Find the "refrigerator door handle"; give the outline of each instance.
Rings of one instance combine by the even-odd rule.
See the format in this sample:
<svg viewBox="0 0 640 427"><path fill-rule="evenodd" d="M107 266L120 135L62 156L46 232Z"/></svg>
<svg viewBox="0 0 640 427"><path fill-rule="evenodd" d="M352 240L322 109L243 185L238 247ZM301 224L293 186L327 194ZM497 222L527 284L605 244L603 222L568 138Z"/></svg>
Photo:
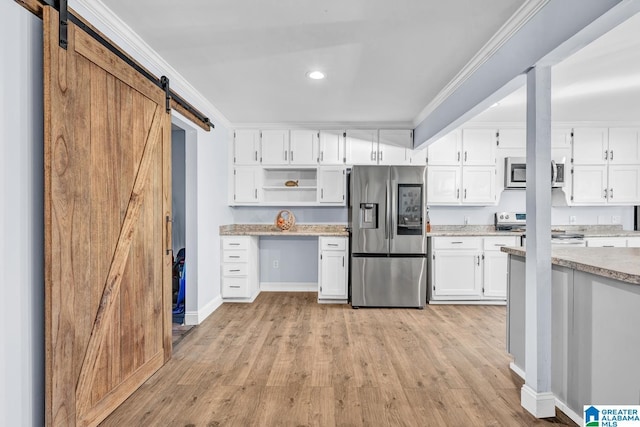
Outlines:
<svg viewBox="0 0 640 427"><path fill-rule="evenodd" d="M389 239L389 219L390 221L389 214L389 185L387 182L387 185L385 189L385 239Z"/></svg>
<svg viewBox="0 0 640 427"><path fill-rule="evenodd" d="M389 207L390 215L390 219L389 223L390 229L390 239L394 239L395 229L395 223L397 216L396 203L395 198L397 195L396 191L397 191L396 181L392 180L390 182L391 187L390 192L391 198Z"/></svg>

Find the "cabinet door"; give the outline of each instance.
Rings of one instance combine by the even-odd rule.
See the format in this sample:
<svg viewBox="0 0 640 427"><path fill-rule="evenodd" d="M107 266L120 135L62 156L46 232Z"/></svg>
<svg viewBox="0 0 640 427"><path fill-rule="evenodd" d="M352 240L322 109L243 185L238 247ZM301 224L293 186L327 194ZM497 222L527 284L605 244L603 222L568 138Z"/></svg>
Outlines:
<svg viewBox="0 0 640 427"><path fill-rule="evenodd" d="M344 132L336 130L325 130L320 131L319 144L320 146L319 151L319 164L334 165L344 164L345 160Z"/></svg>
<svg viewBox="0 0 640 427"><path fill-rule="evenodd" d="M444 166L449 165L459 165L461 161L461 140L459 131L454 131L441 138L428 146L428 165L440 165Z"/></svg>
<svg viewBox="0 0 640 427"><path fill-rule="evenodd" d="M473 250L443 250L434 252L433 267L433 294L438 297L473 297L477 298L481 296L480 278L480 252Z"/></svg>
<svg viewBox="0 0 640 427"><path fill-rule="evenodd" d="M424 148L416 150L408 150L407 156L409 157L408 163L412 165L426 165L427 163L428 151L428 147L424 147Z"/></svg>
<svg viewBox="0 0 640 427"><path fill-rule="evenodd" d="M262 164L267 165L285 165L289 163L289 131L285 130L266 130L262 132Z"/></svg>
<svg viewBox="0 0 640 427"><path fill-rule="evenodd" d="M629 247L637 248L640 247L640 237L628 237L626 241L626 246Z"/></svg>
<svg viewBox="0 0 640 427"><path fill-rule="evenodd" d="M483 256L484 260L483 271L483 294L485 298L506 299L507 286L508 280L508 271L507 267L508 261L508 254L498 251L486 251Z"/></svg>
<svg viewBox="0 0 640 427"><path fill-rule="evenodd" d="M631 164L635 165L640 164L640 146L639 129L635 128L609 128L609 148L608 159L610 165Z"/></svg>
<svg viewBox="0 0 640 427"><path fill-rule="evenodd" d="M336 299L347 299L347 294L346 268L347 262L345 252L341 251L322 251L320 259L319 294L319 298Z"/></svg>
<svg viewBox="0 0 640 427"><path fill-rule="evenodd" d="M261 170L259 167L236 167L234 170L234 203L257 203L259 200L258 193L258 189Z"/></svg>
<svg viewBox="0 0 640 427"><path fill-rule="evenodd" d="M575 165L597 165L606 163L608 156L608 132L606 128L576 128L573 132L573 159Z"/></svg>
<svg viewBox="0 0 640 427"><path fill-rule="evenodd" d="M379 129L379 141L378 150L379 164L390 165L400 165L405 164L408 159L408 152L413 146L413 130L399 130Z"/></svg>
<svg viewBox="0 0 640 427"><path fill-rule="evenodd" d="M607 166L603 165L595 165L591 166L573 166L572 189L572 203L577 204L596 205L605 204L607 200Z"/></svg>
<svg viewBox="0 0 640 427"><path fill-rule="evenodd" d="M339 167L323 166L318 169L318 189L319 187L318 200L321 203L345 203L346 177L344 167Z"/></svg>
<svg viewBox="0 0 640 427"><path fill-rule="evenodd" d="M496 203L496 182L497 176L495 167L466 166L462 168L462 185L463 189L461 197L462 203L471 204L480 204L488 205Z"/></svg>
<svg viewBox="0 0 640 427"><path fill-rule="evenodd" d="M427 204L443 204L454 205L460 203L460 166L428 166L427 171Z"/></svg>
<svg viewBox="0 0 640 427"><path fill-rule="evenodd" d="M315 165L319 162L318 155L318 132L309 130L291 130L290 139L290 154L289 159L291 165Z"/></svg>
<svg viewBox="0 0 640 427"><path fill-rule="evenodd" d="M627 239L623 237L601 237L599 238L585 238L587 248L588 247L627 247Z"/></svg>
<svg viewBox="0 0 640 427"><path fill-rule="evenodd" d="M607 195L609 204L623 204L634 205L640 203L640 165L609 165L608 174L608 190Z"/></svg>
<svg viewBox="0 0 640 427"><path fill-rule="evenodd" d="M524 149L526 146L526 129L522 128L518 128L516 129L500 129L498 139L498 148L504 149L509 148L515 148Z"/></svg>
<svg viewBox="0 0 640 427"><path fill-rule="evenodd" d="M570 128L553 128L551 131L551 144L552 148L562 149L566 148L570 149L572 139L571 135L572 131Z"/></svg>
<svg viewBox="0 0 640 427"><path fill-rule="evenodd" d="M260 130L236 130L234 133L234 163L240 165L260 164Z"/></svg>
<svg viewBox="0 0 640 427"><path fill-rule="evenodd" d="M378 150L377 135L377 131L373 130L346 130L346 163L352 165L368 165L377 164Z"/></svg>
<svg viewBox="0 0 640 427"><path fill-rule="evenodd" d="M463 149L462 158L463 165L472 165L495 166L496 162L496 151L497 131L493 129L464 129L462 133L462 145Z"/></svg>

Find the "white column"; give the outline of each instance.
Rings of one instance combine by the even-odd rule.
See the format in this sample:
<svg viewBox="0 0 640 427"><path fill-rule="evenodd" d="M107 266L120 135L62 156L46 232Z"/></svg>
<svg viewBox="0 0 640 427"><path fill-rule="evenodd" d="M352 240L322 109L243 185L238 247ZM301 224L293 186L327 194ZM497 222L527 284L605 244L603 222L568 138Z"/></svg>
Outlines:
<svg viewBox="0 0 640 427"><path fill-rule="evenodd" d="M549 66L531 68L527 74L527 178L526 210L527 216L526 250L525 365L525 383L521 391L521 405L538 418L551 417L555 416L555 399L551 391L551 200L551 71Z"/></svg>

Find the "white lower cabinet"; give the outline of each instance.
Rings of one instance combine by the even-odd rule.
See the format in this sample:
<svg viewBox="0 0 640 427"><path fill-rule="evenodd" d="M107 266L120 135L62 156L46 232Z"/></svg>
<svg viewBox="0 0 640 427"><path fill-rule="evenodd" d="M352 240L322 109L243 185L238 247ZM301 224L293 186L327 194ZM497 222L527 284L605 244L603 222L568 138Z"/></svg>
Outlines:
<svg viewBox="0 0 640 427"><path fill-rule="evenodd" d="M507 278L507 263L508 255L499 250L504 246L518 246L518 236L487 236L483 237L430 237L430 284L429 289L430 301L469 301L506 300Z"/></svg>
<svg viewBox="0 0 640 427"><path fill-rule="evenodd" d="M321 237L319 239L318 298L318 302L347 302L348 294L347 286L348 282L348 241L347 237Z"/></svg>
<svg viewBox="0 0 640 427"><path fill-rule="evenodd" d="M259 267L258 244L258 237L252 236L223 236L221 239L221 294L224 301L252 302L259 292Z"/></svg>
<svg viewBox="0 0 640 427"><path fill-rule="evenodd" d="M627 237L590 237L585 239L587 247L627 247Z"/></svg>

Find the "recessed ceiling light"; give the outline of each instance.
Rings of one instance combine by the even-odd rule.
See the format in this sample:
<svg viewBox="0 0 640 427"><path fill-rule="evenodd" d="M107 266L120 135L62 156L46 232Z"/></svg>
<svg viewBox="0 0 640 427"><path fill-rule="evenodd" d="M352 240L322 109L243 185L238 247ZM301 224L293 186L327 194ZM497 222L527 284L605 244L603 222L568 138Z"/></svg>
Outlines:
<svg viewBox="0 0 640 427"><path fill-rule="evenodd" d="M317 71L311 71L307 73L307 77L311 78L309 79L320 80L325 78L325 74L323 72L319 71L315 70Z"/></svg>

